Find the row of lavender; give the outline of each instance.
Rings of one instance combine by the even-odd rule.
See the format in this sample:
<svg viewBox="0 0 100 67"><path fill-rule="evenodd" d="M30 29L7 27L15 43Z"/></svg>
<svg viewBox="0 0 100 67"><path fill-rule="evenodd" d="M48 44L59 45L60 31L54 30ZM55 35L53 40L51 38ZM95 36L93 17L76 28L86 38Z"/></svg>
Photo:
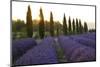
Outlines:
<svg viewBox="0 0 100 67"><path fill-rule="evenodd" d="M54 41L52 37L47 37L49 38L45 38L42 42L37 45L38 46L33 47L26 52L28 53L23 54L19 59L18 58L14 64L15 65L26 65L39 64L45 64L58 63L58 61L55 48L53 47L54 43ZM29 44L29 46L30 46L30 45ZM23 50L23 47L22 48ZM17 56L17 55L16 54L16 56Z"/></svg>
<svg viewBox="0 0 100 67"><path fill-rule="evenodd" d="M90 33L79 35L69 36L69 38L73 40L86 46L88 46L96 49L96 33L92 32L94 33Z"/></svg>
<svg viewBox="0 0 100 67"><path fill-rule="evenodd" d="M26 38L28 39L24 39L16 40L12 41L12 61L14 64L17 59L18 59L30 49L37 45L36 41L32 38Z"/></svg>
<svg viewBox="0 0 100 67"><path fill-rule="evenodd" d="M78 62L83 61L81 62L88 61L95 61L96 59L96 34L94 33L90 33L86 34L79 35L69 36L65 37L67 36L60 36L58 39L61 46L64 50L66 58L67 58L68 62Z"/></svg>
<svg viewBox="0 0 100 67"><path fill-rule="evenodd" d="M43 40L41 43L37 44L35 40L33 38L23 39L19 41L18 40L14 41L13 40L12 51L13 61L11 62L14 62L14 65L25 65L40 64L48 64L59 63L57 56L56 49L54 47L55 43L54 42L54 38L50 37L48 37L44 39ZM58 37L58 41L61 47L62 48L63 48L64 53L66 57L66 59L68 62L72 62L87 61L91 61L96 60L96 48L95 37L95 33L91 33L87 34L80 35L68 36L60 36Z"/></svg>

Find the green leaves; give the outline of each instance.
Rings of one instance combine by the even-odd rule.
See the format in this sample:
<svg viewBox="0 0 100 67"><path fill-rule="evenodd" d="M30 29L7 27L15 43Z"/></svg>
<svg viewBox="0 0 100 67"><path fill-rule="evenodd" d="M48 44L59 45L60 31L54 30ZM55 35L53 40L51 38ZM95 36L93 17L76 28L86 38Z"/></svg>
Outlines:
<svg viewBox="0 0 100 67"><path fill-rule="evenodd" d="M68 34L67 23L65 14L64 13L63 22L63 34L66 35Z"/></svg>
<svg viewBox="0 0 100 67"><path fill-rule="evenodd" d="M50 14L50 35L53 36L54 36L54 26L53 15L51 11Z"/></svg>
<svg viewBox="0 0 100 67"><path fill-rule="evenodd" d="M44 38L45 34L45 29L44 22L44 18L42 10L42 8L40 8L40 13L39 17L40 15L39 27L39 35L41 39Z"/></svg>
<svg viewBox="0 0 100 67"><path fill-rule="evenodd" d="M26 23L27 35L28 37L32 37L33 33L33 27L32 18L30 5L29 4L28 9L26 19Z"/></svg>

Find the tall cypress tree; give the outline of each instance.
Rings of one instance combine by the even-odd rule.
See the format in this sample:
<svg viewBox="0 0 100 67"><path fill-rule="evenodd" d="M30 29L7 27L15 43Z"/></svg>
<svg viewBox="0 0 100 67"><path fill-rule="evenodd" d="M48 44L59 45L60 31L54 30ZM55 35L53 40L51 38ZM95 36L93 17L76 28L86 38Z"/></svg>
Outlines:
<svg viewBox="0 0 100 67"><path fill-rule="evenodd" d="M83 33L83 30L80 18L79 21L79 32L80 34Z"/></svg>
<svg viewBox="0 0 100 67"><path fill-rule="evenodd" d="M74 18L72 22L73 30L73 34L77 33L76 32L75 22Z"/></svg>
<svg viewBox="0 0 100 67"><path fill-rule="evenodd" d="M76 33L79 34L79 25L77 17L76 20Z"/></svg>
<svg viewBox="0 0 100 67"><path fill-rule="evenodd" d="M54 36L54 26L53 15L51 11L50 14L50 35L53 36Z"/></svg>
<svg viewBox="0 0 100 67"><path fill-rule="evenodd" d="M68 19L69 27L69 34L73 33L72 32L71 22L70 15L69 17L69 21Z"/></svg>
<svg viewBox="0 0 100 67"><path fill-rule="evenodd" d="M84 22L84 32L88 32L88 27L86 22Z"/></svg>
<svg viewBox="0 0 100 67"><path fill-rule="evenodd" d="M64 13L63 22L63 34L66 35L68 34L67 29L66 17Z"/></svg>
<svg viewBox="0 0 100 67"><path fill-rule="evenodd" d="M42 10L42 8L40 8L40 13L39 17L40 15L39 27L39 34L41 39L44 38L45 32L45 31L44 27L45 29L44 24L44 18Z"/></svg>
<svg viewBox="0 0 100 67"><path fill-rule="evenodd" d="M26 23L27 35L28 37L32 37L33 33L33 27L32 18L30 5L29 4L28 9L26 19Z"/></svg>

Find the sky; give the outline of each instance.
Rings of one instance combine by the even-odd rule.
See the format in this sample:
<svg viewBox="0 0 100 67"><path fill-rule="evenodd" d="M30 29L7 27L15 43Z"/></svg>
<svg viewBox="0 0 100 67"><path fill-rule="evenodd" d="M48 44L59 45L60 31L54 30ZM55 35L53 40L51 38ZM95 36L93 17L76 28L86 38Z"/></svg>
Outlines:
<svg viewBox="0 0 100 67"><path fill-rule="evenodd" d="M53 16L54 21L60 21L62 24L63 17L65 12L67 22L70 15L72 21L73 17L74 19L79 18L77 19L81 19L82 23L82 24L86 21L88 25L88 26L90 29L95 28L95 7L87 6L72 5L68 5L58 4L53 4L41 3L27 2L17 2L13 1L12 4L12 18L13 20L20 19L25 21L26 23L26 15L28 7L28 5L30 5L32 14L32 19L34 20L35 19L39 20L39 14L40 6L42 8L44 17L44 20L48 20L49 22L50 17L50 13L52 10Z"/></svg>

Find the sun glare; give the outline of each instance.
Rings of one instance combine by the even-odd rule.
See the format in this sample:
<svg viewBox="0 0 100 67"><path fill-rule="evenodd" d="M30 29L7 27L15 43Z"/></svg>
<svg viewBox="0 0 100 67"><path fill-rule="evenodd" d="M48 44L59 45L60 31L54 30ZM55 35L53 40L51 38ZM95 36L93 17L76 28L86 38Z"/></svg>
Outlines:
<svg viewBox="0 0 100 67"><path fill-rule="evenodd" d="M13 20L17 20L19 18L15 17L12 17Z"/></svg>

